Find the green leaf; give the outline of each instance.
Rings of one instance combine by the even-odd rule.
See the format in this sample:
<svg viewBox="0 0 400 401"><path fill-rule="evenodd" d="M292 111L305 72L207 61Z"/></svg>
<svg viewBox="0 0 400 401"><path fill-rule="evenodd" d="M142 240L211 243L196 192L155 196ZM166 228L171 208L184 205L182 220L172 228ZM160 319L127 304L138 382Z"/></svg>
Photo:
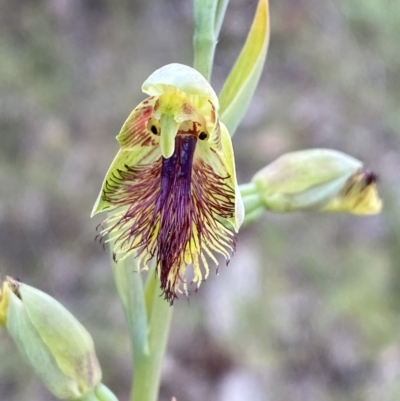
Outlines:
<svg viewBox="0 0 400 401"><path fill-rule="evenodd" d="M253 22L244 46L222 89L219 97L220 103L220 117L227 127L231 135L233 135L247 109L258 83L264 64L266 58L269 41L269 33L270 29L269 20L269 9L268 0L259 0L258 5Z"/></svg>

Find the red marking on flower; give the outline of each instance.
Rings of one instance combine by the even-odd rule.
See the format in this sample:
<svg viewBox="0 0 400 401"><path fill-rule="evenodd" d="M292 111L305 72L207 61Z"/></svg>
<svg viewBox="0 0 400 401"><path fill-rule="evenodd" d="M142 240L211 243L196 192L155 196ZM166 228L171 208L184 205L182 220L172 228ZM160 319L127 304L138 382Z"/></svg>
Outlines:
<svg viewBox="0 0 400 401"><path fill-rule="evenodd" d="M208 101L211 106L211 120L214 124L215 123L217 119L216 114L216 112L214 104L209 100Z"/></svg>
<svg viewBox="0 0 400 401"><path fill-rule="evenodd" d="M182 107L182 110L184 114L188 114L188 115L193 113L195 110L195 109L189 102L185 102Z"/></svg>
<svg viewBox="0 0 400 401"><path fill-rule="evenodd" d="M156 142L151 137L144 135L147 131L147 125L148 121L152 115L156 98L154 97L150 97L138 105L131 114L124 126L122 132L118 135L118 140L122 148L127 148L137 146L153 146Z"/></svg>

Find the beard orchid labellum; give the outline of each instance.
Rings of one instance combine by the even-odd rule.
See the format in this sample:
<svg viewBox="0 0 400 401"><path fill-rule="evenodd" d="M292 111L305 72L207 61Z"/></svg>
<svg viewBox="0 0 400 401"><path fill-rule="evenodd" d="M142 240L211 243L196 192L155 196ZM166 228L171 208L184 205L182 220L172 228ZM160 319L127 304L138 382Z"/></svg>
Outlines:
<svg viewBox="0 0 400 401"><path fill-rule="evenodd" d="M233 149L228 130L218 118L218 99L213 89L204 77L194 69L180 64L169 64L155 71L143 84L142 91L150 96L136 107L125 122L117 138L120 148L105 178L101 191L93 209L92 215L107 210L110 216L102 223L100 236L112 244L114 261L118 261L133 253L136 257L140 268L145 270L153 259L165 298L172 303L180 290L181 282L184 292L188 293L186 271L188 264L193 267L193 283L199 286L209 273L209 260L218 265L216 254L222 254L228 262L235 246L236 234L244 218L244 210L236 179Z"/></svg>

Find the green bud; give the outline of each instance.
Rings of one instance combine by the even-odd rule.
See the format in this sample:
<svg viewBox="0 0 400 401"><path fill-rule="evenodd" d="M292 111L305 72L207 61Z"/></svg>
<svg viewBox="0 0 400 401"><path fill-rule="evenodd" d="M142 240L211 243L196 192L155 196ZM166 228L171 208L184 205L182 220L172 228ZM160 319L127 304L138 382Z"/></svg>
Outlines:
<svg viewBox="0 0 400 401"><path fill-rule="evenodd" d="M377 178L375 174L365 169L361 161L341 152L327 149L314 149L288 153L280 157L257 173L252 180L256 193L266 209L276 212L287 212L301 210L347 212L355 214L376 214L380 212L382 204L377 192L376 185Z"/></svg>
<svg viewBox="0 0 400 401"><path fill-rule="evenodd" d="M19 349L30 365L48 388L60 400L77 400L84 399L93 392L101 380L101 369L96 355L92 338L85 328L79 323L75 317L58 302L48 295L34 288L8 277L3 285L3 289L0 293L0 322L6 327Z"/></svg>

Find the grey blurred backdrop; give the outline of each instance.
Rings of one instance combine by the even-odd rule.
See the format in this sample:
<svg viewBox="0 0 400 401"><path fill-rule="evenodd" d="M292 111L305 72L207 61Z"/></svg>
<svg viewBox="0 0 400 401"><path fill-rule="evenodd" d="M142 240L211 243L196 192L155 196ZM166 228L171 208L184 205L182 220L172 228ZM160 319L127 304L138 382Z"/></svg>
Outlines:
<svg viewBox="0 0 400 401"><path fill-rule="evenodd" d="M229 267L221 267L219 276L212 275L188 301L183 297L176 304L172 332L164 365L160 401L170 401L173 395L180 401L387 401L400 399L400 218L399 214L400 130L400 1L383 0L271 0L271 42L265 70L247 115L234 138L239 181L246 182L259 169L284 152L313 147L336 148L359 158L380 175L380 190L386 204L381 216L363 218L345 215L267 214L257 223L240 231L237 251ZM115 290L107 253L94 240L95 228L102 218L88 218L106 171L118 148L115 137L124 120L144 95L140 91L141 84L154 69L171 62L192 63L192 5L190 0L44 0L38 1L0 0L0 273L14 276L53 295L71 310L93 334L104 373L104 380L122 400L128 400L131 372L128 335ZM5 331L0 329L0 401L54 401L23 361ZM219 90L242 45L256 6L256 0L232 0L220 35L212 84Z"/></svg>

